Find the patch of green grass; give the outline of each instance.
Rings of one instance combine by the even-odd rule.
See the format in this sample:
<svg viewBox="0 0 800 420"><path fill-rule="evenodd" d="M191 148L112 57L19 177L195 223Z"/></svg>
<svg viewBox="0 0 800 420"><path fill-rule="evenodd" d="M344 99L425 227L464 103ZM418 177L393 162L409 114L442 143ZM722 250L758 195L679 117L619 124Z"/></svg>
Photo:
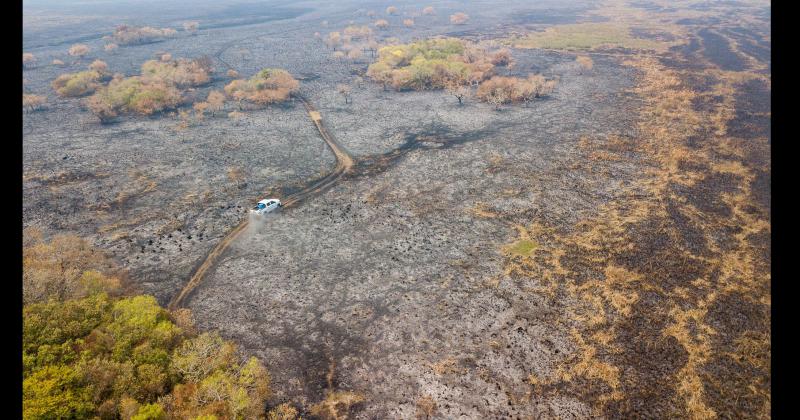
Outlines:
<svg viewBox="0 0 800 420"><path fill-rule="evenodd" d="M511 245L507 248L508 252L514 255L525 256L531 256L534 251L538 248L538 244L536 242L529 240L518 240Z"/></svg>
<svg viewBox="0 0 800 420"><path fill-rule="evenodd" d="M506 42L516 48L535 48L569 50L589 50L606 47L611 48L617 47L633 49L650 50L659 50L664 48L664 43L633 37L628 27L623 25L604 23L582 23L578 24L559 25L548 28L543 32L532 33L522 37L513 37Z"/></svg>

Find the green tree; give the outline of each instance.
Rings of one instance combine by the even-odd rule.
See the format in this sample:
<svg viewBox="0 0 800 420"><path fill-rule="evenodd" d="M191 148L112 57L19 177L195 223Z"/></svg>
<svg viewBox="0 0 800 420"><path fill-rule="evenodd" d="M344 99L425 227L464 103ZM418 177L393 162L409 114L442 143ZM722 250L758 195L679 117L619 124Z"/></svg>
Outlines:
<svg viewBox="0 0 800 420"><path fill-rule="evenodd" d="M60 418L85 418L90 416L94 408L91 399L91 392L86 386L80 374L70 367L61 365L62 366L47 366L35 372L23 380L23 419Z"/></svg>

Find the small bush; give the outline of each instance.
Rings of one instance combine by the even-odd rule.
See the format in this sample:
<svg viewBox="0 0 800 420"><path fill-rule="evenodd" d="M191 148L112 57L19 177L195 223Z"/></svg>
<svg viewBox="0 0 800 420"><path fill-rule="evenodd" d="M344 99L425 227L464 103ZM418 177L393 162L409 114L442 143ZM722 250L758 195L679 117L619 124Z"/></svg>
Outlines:
<svg viewBox="0 0 800 420"><path fill-rule="evenodd" d="M87 45L83 44L75 44L69 48L68 53L70 56L81 57L85 56L90 50L90 49Z"/></svg>
<svg viewBox="0 0 800 420"><path fill-rule="evenodd" d="M575 61L579 66L581 70L581 74L584 71L588 71L593 69L593 60L588 56L578 56Z"/></svg>
<svg viewBox="0 0 800 420"><path fill-rule="evenodd" d="M103 75L97 71L93 70L89 70L80 72L65 74L59 76L50 84L60 97L78 97L93 93L100 85Z"/></svg>
<svg viewBox="0 0 800 420"><path fill-rule="evenodd" d="M510 49L504 48L492 54L491 62L496 66L507 66L511 65L513 61Z"/></svg>
<svg viewBox="0 0 800 420"><path fill-rule="evenodd" d="M349 391L337 391L335 392L330 392L323 401L311 407L310 412L313 416L317 417L323 420L331 420L348 419L351 408L364 400L363 396Z"/></svg>
<svg viewBox="0 0 800 420"><path fill-rule="evenodd" d="M458 12L450 16L450 21L452 24L459 25L465 24L469 19L468 15L462 12Z"/></svg>
<svg viewBox="0 0 800 420"><path fill-rule="evenodd" d="M267 414L267 420L295 420L301 418L297 409L286 403L279 405L271 410Z"/></svg>
<svg viewBox="0 0 800 420"><path fill-rule="evenodd" d="M95 60L89 65L89 69L98 73L102 75L104 75L108 73L108 67L107 63L101 60Z"/></svg>

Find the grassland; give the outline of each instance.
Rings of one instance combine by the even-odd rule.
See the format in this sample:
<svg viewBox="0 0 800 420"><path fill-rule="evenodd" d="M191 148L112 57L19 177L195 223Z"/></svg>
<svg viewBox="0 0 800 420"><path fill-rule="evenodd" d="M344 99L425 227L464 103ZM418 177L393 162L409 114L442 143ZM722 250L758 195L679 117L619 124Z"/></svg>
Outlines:
<svg viewBox="0 0 800 420"><path fill-rule="evenodd" d="M533 48L575 51L595 50L605 48L621 48L641 50L661 51L669 47L670 43L639 38L631 36L631 30L628 26L614 23L581 23L553 26L541 32L530 33L523 36L514 36L505 40L506 44L516 48Z"/></svg>

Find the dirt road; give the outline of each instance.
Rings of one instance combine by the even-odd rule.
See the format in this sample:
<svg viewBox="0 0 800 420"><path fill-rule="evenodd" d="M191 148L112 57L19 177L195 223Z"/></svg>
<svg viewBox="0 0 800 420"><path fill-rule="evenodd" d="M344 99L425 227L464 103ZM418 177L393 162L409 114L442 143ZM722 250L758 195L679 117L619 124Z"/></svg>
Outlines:
<svg viewBox="0 0 800 420"><path fill-rule="evenodd" d="M334 186L339 179L354 167L355 161L345 148L335 141L323 124L321 115L311 103L301 95L297 94L292 97L303 103L308 115L316 127L320 135L335 156L337 163L333 170L327 175L301 190L283 199L284 209L297 205L307 198L321 193ZM181 307L186 298L203 280L207 272L216 265L222 255L227 249L249 225L249 219L245 218L218 243L194 272L189 280L180 292L169 302L168 309L173 310Z"/></svg>

